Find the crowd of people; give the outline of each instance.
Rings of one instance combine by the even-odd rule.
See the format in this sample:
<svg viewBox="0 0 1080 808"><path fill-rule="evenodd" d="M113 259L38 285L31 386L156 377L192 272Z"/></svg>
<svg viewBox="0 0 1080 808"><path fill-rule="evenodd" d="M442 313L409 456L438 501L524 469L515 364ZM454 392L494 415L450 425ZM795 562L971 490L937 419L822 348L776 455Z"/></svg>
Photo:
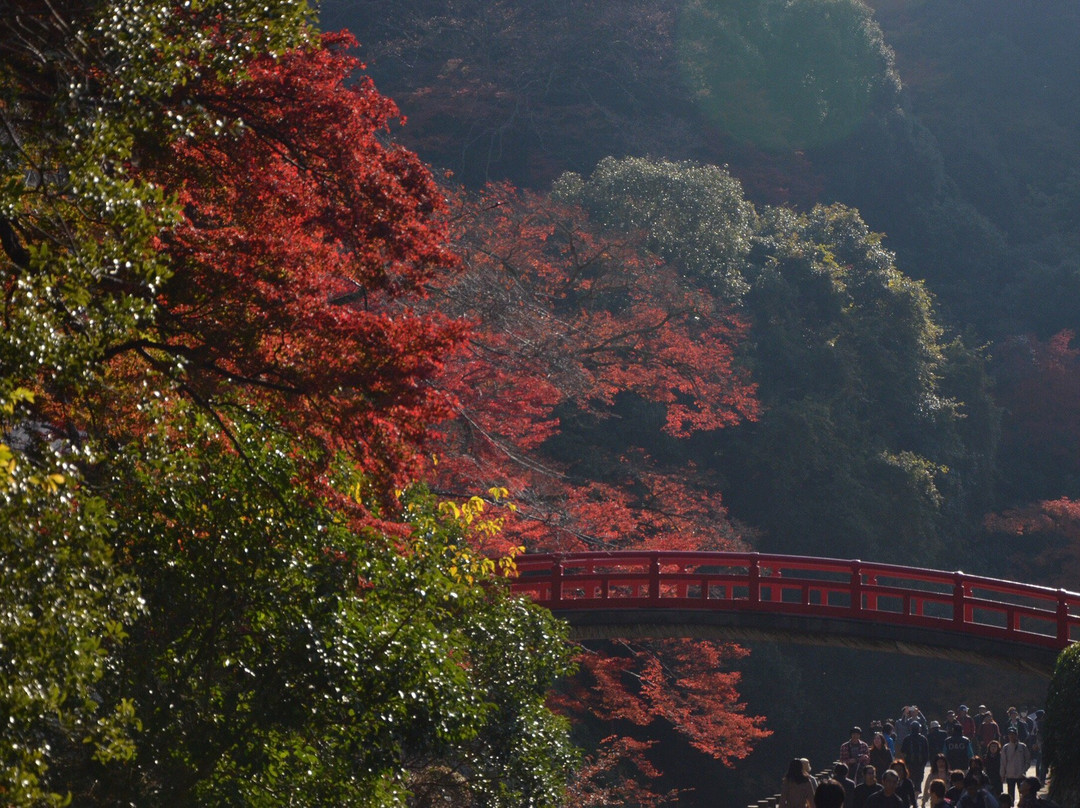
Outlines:
<svg viewBox="0 0 1080 808"><path fill-rule="evenodd" d="M983 704L973 714L965 704L947 713L943 721L928 721L918 706L905 706L897 720L871 722L867 741L860 726L851 727L849 739L840 746L839 758L830 777L818 783L806 758L793 759L782 782L779 808L980 808L1050 808L1054 804L1039 795L1046 777L1041 751L1043 710L1008 708L1000 724Z"/></svg>

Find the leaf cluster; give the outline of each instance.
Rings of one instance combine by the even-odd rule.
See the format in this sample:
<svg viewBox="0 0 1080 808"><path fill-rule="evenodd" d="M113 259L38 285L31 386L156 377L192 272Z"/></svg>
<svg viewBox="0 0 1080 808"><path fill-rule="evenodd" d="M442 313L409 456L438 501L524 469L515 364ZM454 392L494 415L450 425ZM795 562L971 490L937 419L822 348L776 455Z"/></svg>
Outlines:
<svg viewBox="0 0 1080 808"><path fill-rule="evenodd" d="M128 732L139 725L128 701L104 706L100 688L112 662L110 655L127 636L126 629L144 609L131 573L116 566L110 538L116 524L106 502L80 482L77 459L62 446L29 452L24 402L31 397L22 389L4 404L0 427L7 443L0 443L0 520L5 526L0 538L0 575L5 583L0 605L0 714L3 718L3 743L0 755L0 791L6 804L19 805L61 804L66 791L49 778L49 764L85 745L99 761L130 759L134 749Z"/></svg>
<svg viewBox="0 0 1080 808"><path fill-rule="evenodd" d="M1080 778L1078 774L1078 750L1075 742L1076 734L1080 729L1080 647L1074 644L1059 655L1047 694L1045 724L1042 730L1044 739L1043 748L1044 761L1053 774L1051 778L1051 796L1062 805L1074 804L1080 796Z"/></svg>

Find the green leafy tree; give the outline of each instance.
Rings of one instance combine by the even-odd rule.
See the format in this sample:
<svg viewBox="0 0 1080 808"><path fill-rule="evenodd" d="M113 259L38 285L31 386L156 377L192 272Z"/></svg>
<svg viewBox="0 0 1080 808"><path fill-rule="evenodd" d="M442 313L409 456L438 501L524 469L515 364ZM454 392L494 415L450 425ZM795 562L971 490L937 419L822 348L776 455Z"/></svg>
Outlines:
<svg viewBox="0 0 1080 808"><path fill-rule="evenodd" d="M98 761L127 759L134 749L125 731L137 726L131 701L123 698L101 710L100 685L110 663L108 655L125 636L125 629L142 609L131 576L116 568L108 539L114 523L103 500L78 482L78 469L64 451L27 452L28 434L36 425L24 421L25 411L17 406L31 397L20 387L0 409L0 425L7 443L0 443L0 566L5 591L0 599L0 714L3 724L0 758L0 799L7 805L61 804L65 791L50 790L49 766L58 745L73 744L90 748Z"/></svg>
<svg viewBox="0 0 1080 808"><path fill-rule="evenodd" d="M587 181L577 174L566 173L554 185L553 194L556 199L582 205L603 225L623 230L642 231L649 248L693 279L711 284L723 297L736 298L746 290L745 263L757 224L757 215L752 204L744 198L740 183L723 168L691 162L656 161L645 158L618 159L607 157L599 162Z"/></svg>
<svg viewBox="0 0 1080 808"><path fill-rule="evenodd" d="M1080 728L1080 646L1073 645L1062 652L1058 658L1047 694L1043 752L1045 764L1051 771L1051 796L1061 805L1075 804L1080 797L1080 750L1075 741Z"/></svg>
<svg viewBox="0 0 1080 808"><path fill-rule="evenodd" d="M945 489L953 462L962 463L964 450L955 438L958 402L944 397L938 386L945 362L941 333L925 288L898 271L888 251L853 210L833 205L798 215L779 209L767 212L751 261L753 275L745 303L755 319L755 348L752 358L766 412L760 423L735 438L723 457L733 479L746 481L731 498L751 508L755 522L766 528L768 546L845 557L867 557L930 565L943 550L940 531ZM788 504L782 510L770 506L777 501Z"/></svg>
<svg viewBox="0 0 1080 808"><path fill-rule="evenodd" d="M168 275L155 241L162 229L174 223L178 208L160 186L131 171L133 159L146 159L149 140L178 136L201 111L191 101L165 105L172 94L199 75L229 76L256 52L273 52L299 44L308 37L306 4L287 0L257 3L246 0L215 0L186 12L157 3L132 4L106 2L65 7L29 0L6 12L0 22L0 163L5 177L0 189L0 238L5 254L4 338L0 352L6 383L34 387L38 379L48 379L54 391L91 384L108 347L140 334L153 322L154 296Z"/></svg>
<svg viewBox="0 0 1080 808"><path fill-rule="evenodd" d="M116 675L107 680L106 703L130 699L141 722L134 759L99 767L86 760L77 793L90 802L95 791L138 804L277 805L382 805L404 800L412 777L439 766L459 772L476 805L517 805L527 795L538 805L555 805L572 759L564 724L544 707L545 693L568 668L568 647L550 615L513 599L493 577L495 563L469 552L469 520L439 513L421 490L402 496L402 536L360 529L298 485L297 445L250 425L233 427L239 453L222 443L218 426L205 415L183 406L179 411L158 410L155 420L167 425L109 467L118 521L125 526L125 563L141 582L146 612L115 659ZM349 496L363 495L365 480L343 464L336 483Z"/></svg>
<svg viewBox="0 0 1080 808"><path fill-rule="evenodd" d="M941 557L946 518L956 515L946 499L966 500L970 488L986 480L995 431L986 380L976 372L982 360L957 341L948 351L928 291L897 268L892 255L854 210L838 205L816 207L803 215L781 208L755 209L742 195L741 186L724 169L687 163L609 158L587 179L569 173L556 184L556 195L580 203L609 225L642 231L651 247L689 275L710 281L715 293L736 301L752 326L742 358L750 367L764 409L760 420L721 431L698 447L700 460L725 475L725 498L734 516L764 531L760 546L774 550L893 559L928 564ZM967 426L964 399L970 394L980 419ZM969 519L979 519L978 507L961 507ZM961 361L976 367L961 373Z"/></svg>
<svg viewBox="0 0 1080 808"><path fill-rule="evenodd" d="M679 18L679 62L696 103L728 133L767 149L791 150L834 141L854 132L872 111L895 105L900 81L893 68L893 57L869 8L859 0L771 0L746 4L729 0L694 0L685 4Z"/></svg>

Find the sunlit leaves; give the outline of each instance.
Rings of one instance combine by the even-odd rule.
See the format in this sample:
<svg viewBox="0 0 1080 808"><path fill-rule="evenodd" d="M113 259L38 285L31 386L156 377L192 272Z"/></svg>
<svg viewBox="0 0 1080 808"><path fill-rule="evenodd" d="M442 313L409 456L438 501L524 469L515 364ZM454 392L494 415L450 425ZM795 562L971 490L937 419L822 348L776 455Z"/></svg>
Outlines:
<svg viewBox="0 0 1080 808"><path fill-rule="evenodd" d="M602 159L588 178L566 173L554 186L555 198L581 205L599 222L619 230L643 232L648 247L699 283L706 283L727 299L735 299L746 290L745 264L758 217L753 207L744 197L741 184L723 168L690 162L659 161L642 158Z"/></svg>
<svg viewBox="0 0 1080 808"><path fill-rule="evenodd" d="M42 449L27 442L27 422L14 420L26 413L9 401L0 420L0 434L5 434L10 445L0 445L0 524L0 579L4 580L0 603L0 714L4 715L3 740L0 750L0 792L11 805L60 804L69 787L54 769L54 758L93 749L99 760L127 759L132 753L131 732L137 728L129 709L102 705L98 689L107 669L109 655L124 638L123 627L141 611L131 577L116 570L108 540L114 527L103 501L80 482L70 452Z"/></svg>
<svg viewBox="0 0 1080 808"><path fill-rule="evenodd" d="M259 471L218 442L213 421L194 414L186 428L189 453L177 456L166 433L150 437L117 468L113 486L126 494L118 516L130 529L129 557L143 583L148 615L132 629L116 692L134 695L144 729L138 776L173 802L185 802L192 787L201 800L218 803L240 793L243 804L272 805L289 798L308 804L380 804L403 795L408 771L435 761L487 760L497 753L521 766L520 785L499 781L500 789L556 789L565 773L531 771L544 760L569 756L564 728L541 708L544 693L568 665L558 629L539 610L511 600L496 580L481 586L492 569L468 549L463 522L442 517L421 490L402 493L407 532L395 538L353 530L347 521L290 483L297 471L296 448L251 426L237 427L238 446ZM524 734L549 733L537 749L513 751L521 736L493 732L513 715ZM334 485L354 491L358 482L343 463ZM468 779L471 790L495 789L495 775ZM119 769L114 789L128 788ZM506 658L512 647L522 659Z"/></svg>

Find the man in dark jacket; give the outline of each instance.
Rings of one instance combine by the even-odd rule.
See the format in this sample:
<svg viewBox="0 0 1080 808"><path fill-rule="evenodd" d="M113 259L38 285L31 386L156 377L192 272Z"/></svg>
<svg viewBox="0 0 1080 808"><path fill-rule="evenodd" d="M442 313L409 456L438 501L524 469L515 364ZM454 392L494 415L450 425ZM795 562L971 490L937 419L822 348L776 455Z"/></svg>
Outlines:
<svg viewBox="0 0 1080 808"><path fill-rule="evenodd" d="M922 735L921 726L917 721L912 721L909 725L909 733L901 745L901 752L909 771L909 775L917 793L922 787L925 767L930 758L928 741L926 736Z"/></svg>
<svg viewBox="0 0 1080 808"><path fill-rule="evenodd" d="M897 792L897 788L899 784L899 775L895 771L888 769L882 775L882 790L871 794L866 798L865 808L906 808L903 800Z"/></svg>
<svg viewBox="0 0 1080 808"><path fill-rule="evenodd" d="M930 722L930 729L927 736L928 740L930 760L932 760L940 753L944 752L944 744L948 737L948 733L943 729L937 721Z"/></svg>
<svg viewBox="0 0 1080 808"><path fill-rule="evenodd" d="M966 771L973 753L970 739L964 735L962 725L956 724L949 738L945 742L945 752L950 770L957 770Z"/></svg>
<svg viewBox="0 0 1080 808"><path fill-rule="evenodd" d="M834 768L833 773L833 779L837 782L842 785L845 795L844 804L844 808L853 808L853 801L856 785L853 779L849 778L849 767L843 763L837 763Z"/></svg>
<svg viewBox="0 0 1080 808"><path fill-rule="evenodd" d="M877 782L876 775L876 771L873 765L867 764L862 767L863 781L856 788L853 795L853 808L864 808L869 797L873 794L882 791L882 786Z"/></svg>

